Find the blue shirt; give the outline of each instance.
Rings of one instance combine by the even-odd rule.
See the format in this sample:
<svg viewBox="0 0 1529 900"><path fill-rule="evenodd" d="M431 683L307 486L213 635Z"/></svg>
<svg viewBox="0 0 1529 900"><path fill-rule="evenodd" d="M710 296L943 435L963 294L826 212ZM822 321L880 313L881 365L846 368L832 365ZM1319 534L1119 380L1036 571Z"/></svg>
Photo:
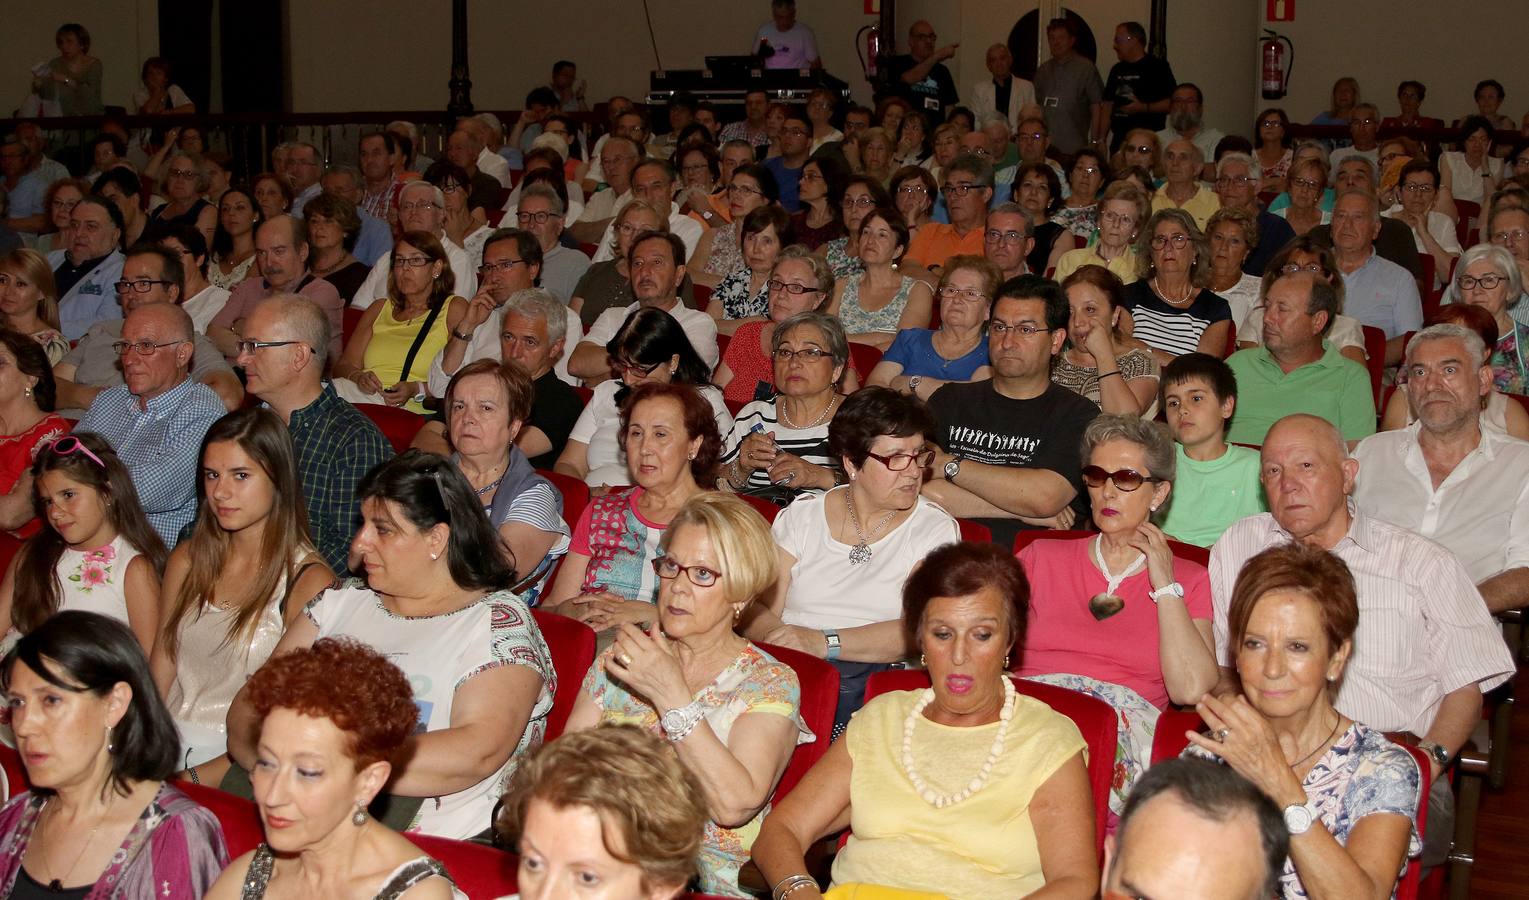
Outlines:
<svg viewBox="0 0 1529 900"><path fill-rule="evenodd" d="M125 259L121 252L115 250L76 283L59 300L60 329L66 339L77 342L95 322L122 318L122 311L117 299L114 283L120 279ZM60 250L49 254L48 261L56 274L69 263L65 251Z"/></svg>
<svg viewBox="0 0 1529 900"><path fill-rule="evenodd" d="M987 339L979 340L977 346L963 356L953 360L944 359L933 347L934 330L921 328L901 330L881 359L899 364L902 368L901 375L929 377L947 381L971 381L977 369L990 364Z"/></svg>
<svg viewBox="0 0 1529 900"><path fill-rule="evenodd" d="M356 210L361 222L361 229L352 256L370 268L385 254L391 252L394 244L391 228L385 222L357 206Z"/></svg>
<svg viewBox="0 0 1529 900"><path fill-rule="evenodd" d="M1358 270L1343 275L1345 287L1344 312L1364 324L1382 329L1388 339L1422 328L1423 313L1416 281L1408 270L1381 257L1372 250L1370 257Z"/></svg>
<svg viewBox="0 0 1529 900"><path fill-rule="evenodd" d="M803 168L786 168L782 157L770 157L763 164L775 178L779 189L779 202L787 212L794 213L800 210L799 183Z"/></svg>
<svg viewBox="0 0 1529 900"><path fill-rule="evenodd" d="M97 433L113 447L130 474L148 521L169 548L173 548L183 527L194 519L197 507L197 472L201 442L212 424L227 413L223 403L211 389L188 378L169 391L148 401L144 410L125 384L110 388L99 394L76 427L76 431Z"/></svg>
<svg viewBox="0 0 1529 900"><path fill-rule="evenodd" d="M26 173L19 178L16 187L8 192L8 216L14 218L25 218L35 216L45 212L46 193L51 181L45 169L39 168Z"/></svg>

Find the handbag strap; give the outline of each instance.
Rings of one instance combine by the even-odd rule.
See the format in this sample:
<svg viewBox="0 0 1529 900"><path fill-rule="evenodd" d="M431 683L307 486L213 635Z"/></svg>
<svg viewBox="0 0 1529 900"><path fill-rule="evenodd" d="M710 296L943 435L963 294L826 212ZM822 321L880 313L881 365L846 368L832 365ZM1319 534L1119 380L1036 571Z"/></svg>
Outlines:
<svg viewBox="0 0 1529 900"><path fill-rule="evenodd" d="M427 335L431 330L442 308L446 306L449 298L443 298L441 302L430 309L422 326L416 334L405 358L401 372L400 381L408 381L413 362Z"/></svg>

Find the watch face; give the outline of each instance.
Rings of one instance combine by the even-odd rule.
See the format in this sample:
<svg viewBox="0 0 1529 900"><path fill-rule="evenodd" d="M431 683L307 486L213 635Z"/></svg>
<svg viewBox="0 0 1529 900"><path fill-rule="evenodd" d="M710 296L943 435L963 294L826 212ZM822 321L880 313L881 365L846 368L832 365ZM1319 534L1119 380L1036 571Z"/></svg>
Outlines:
<svg viewBox="0 0 1529 900"><path fill-rule="evenodd" d="M1314 817L1309 807L1304 805L1292 805L1284 809L1283 815L1287 828L1292 835L1305 833L1310 827Z"/></svg>
<svg viewBox="0 0 1529 900"><path fill-rule="evenodd" d="M957 474L959 470L959 461L955 460L951 460L944 465L944 477L947 479L953 479Z"/></svg>
<svg viewBox="0 0 1529 900"><path fill-rule="evenodd" d="M685 721L685 715L683 710L678 708L667 711L661 717L661 726L665 732L673 732L683 728Z"/></svg>

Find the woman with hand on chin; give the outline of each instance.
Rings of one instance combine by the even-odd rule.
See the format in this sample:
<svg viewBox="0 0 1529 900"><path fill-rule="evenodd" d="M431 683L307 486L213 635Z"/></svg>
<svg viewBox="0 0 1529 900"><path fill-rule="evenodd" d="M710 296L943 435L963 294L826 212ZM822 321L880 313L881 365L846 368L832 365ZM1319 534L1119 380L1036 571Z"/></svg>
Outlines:
<svg viewBox="0 0 1529 900"><path fill-rule="evenodd" d="M633 724L667 738L701 785L710 816L700 855L701 889L707 893L746 897L737 884L737 873L768 809L768 801L795 745L816 739L799 716L800 688L794 671L737 634L734 627L743 612L774 580L774 546L764 520L741 500L711 491L691 498L672 519L652 566L660 581L655 628L645 632L630 622L620 625L613 644L589 670L567 727L570 732L609 723Z"/></svg>
<svg viewBox="0 0 1529 900"><path fill-rule="evenodd" d="M1237 577L1226 622L1242 695L1219 698L1208 694L1196 707L1211 733L1186 733L1193 745L1185 752L1222 761L1262 790L1281 809L1290 832L1290 853L1279 882L1284 900L1391 897L1408 859L1422 851L1416 822L1422 781L1414 758L1378 732L1339 713L1331 703L1351 652L1359 615L1355 583L1345 562L1325 551L1295 542L1263 551L1248 561Z"/></svg>
<svg viewBox="0 0 1529 900"><path fill-rule="evenodd" d="M1098 404L1103 412L1149 416L1156 407L1160 371L1149 347L1124 333L1121 326L1124 285L1111 271L1098 266L1083 266L1061 282L1069 303L1068 346L1053 365L1052 380Z"/></svg>

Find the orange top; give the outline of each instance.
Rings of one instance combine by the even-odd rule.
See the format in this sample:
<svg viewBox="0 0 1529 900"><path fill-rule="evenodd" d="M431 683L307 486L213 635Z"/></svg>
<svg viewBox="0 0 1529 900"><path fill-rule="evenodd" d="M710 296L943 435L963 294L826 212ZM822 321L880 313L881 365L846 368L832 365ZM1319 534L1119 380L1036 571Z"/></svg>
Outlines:
<svg viewBox="0 0 1529 900"><path fill-rule="evenodd" d="M958 235L953 224L927 223L920 228L904 257L905 261L919 263L927 268L942 267L949 258L956 255L969 254L980 256L984 254L984 229L980 227L972 229L963 236Z"/></svg>

